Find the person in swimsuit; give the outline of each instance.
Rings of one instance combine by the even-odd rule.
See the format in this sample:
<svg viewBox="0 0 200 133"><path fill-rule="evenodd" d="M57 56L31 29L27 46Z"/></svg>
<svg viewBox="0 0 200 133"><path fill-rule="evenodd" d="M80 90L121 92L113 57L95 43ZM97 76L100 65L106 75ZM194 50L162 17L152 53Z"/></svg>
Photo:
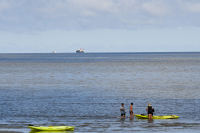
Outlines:
<svg viewBox="0 0 200 133"><path fill-rule="evenodd" d="M148 103L148 106L146 110L148 111L149 122L150 121L152 120L153 110L153 109L150 103Z"/></svg>
<svg viewBox="0 0 200 133"><path fill-rule="evenodd" d="M121 118L125 118L125 112L126 114L125 109L123 102L121 105L123 106L120 107L121 113Z"/></svg>
<svg viewBox="0 0 200 133"><path fill-rule="evenodd" d="M133 103L131 103L130 109L129 113L130 111L130 119L133 118L134 115L133 110Z"/></svg>

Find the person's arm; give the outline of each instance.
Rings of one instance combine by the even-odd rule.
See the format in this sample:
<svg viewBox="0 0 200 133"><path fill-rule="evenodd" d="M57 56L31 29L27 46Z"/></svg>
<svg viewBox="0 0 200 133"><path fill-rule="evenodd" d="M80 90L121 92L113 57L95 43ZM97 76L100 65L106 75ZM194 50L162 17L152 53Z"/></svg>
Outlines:
<svg viewBox="0 0 200 133"><path fill-rule="evenodd" d="M148 106L146 110L148 111Z"/></svg>

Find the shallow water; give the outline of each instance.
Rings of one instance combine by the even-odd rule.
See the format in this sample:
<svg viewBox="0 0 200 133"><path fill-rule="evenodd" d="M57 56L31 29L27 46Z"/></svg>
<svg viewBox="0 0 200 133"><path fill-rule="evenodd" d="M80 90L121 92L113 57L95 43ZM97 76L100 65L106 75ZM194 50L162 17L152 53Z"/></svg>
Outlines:
<svg viewBox="0 0 200 133"><path fill-rule="evenodd" d="M31 131L26 126L27 124L50 125L71 125L76 127L74 132L130 132L134 131L143 132L151 131L158 132L169 132L190 131L195 132L200 129L200 96L200 53L111 53L59 54L0 54L0 71L1 75L0 80L0 129L15 129L19 131L27 132ZM150 101L155 110L155 115L169 115L173 114L181 117L176 120L155 120L151 123L146 120L139 120L135 117L132 121L128 117L125 119L119 119L120 115L120 104L125 102L126 111L128 116L128 110L131 102L134 102L134 114L146 114L145 108Z"/></svg>

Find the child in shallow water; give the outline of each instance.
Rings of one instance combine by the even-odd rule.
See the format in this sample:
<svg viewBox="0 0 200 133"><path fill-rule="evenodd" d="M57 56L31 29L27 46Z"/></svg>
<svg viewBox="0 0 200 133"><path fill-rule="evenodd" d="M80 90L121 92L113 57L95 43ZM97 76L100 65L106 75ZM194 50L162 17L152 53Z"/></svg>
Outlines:
<svg viewBox="0 0 200 133"><path fill-rule="evenodd" d="M125 118L125 112L126 114L125 109L123 102L121 105L123 106L120 107L121 113L121 118Z"/></svg>
<svg viewBox="0 0 200 133"><path fill-rule="evenodd" d="M133 103L131 103L130 109L129 113L130 111L130 119L134 117L133 108Z"/></svg>

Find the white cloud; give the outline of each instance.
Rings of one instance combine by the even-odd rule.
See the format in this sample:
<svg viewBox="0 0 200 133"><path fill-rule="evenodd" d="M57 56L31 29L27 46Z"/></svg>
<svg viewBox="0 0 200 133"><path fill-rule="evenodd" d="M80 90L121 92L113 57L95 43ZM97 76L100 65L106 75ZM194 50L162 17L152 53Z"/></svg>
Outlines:
<svg viewBox="0 0 200 133"><path fill-rule="evenodd" d="M23 0L0 0L0 30L21 31L23 32L28 31L41 31L55 29L64 30L77 29L81 30L92 29L133 29L166 27L189 26L200 26L199 22L200 8L200 2L197 0L134 0L35 0L31 1Z"/></svg>
<svg viewBox="0 0 200 133"><path fill-rule="evenodd" d="M96 15L96 13L88 10L85 10L80 13L84 16L93 17L97 16Z"/></svg>
<svg viewBox="0 0 200 133"><path fill-rule="evenodd" d="M185 6L186 4L186 10L187 8L189 12L190 11L192 13L200 13L200 2L193 3L189 2L186 2Z"/></svg>
<svg viewBox="0 0 200 133"><path fill-rule="evenodd" d="M6 0L1 0L0 3L0 12L7 10L11 7L10 6Z"/></svg>
<svg viewBox="0 0 200 133"><path fill-rule="evenodd" d="M157 0L154 0L147 2L143 4L142 5L142 10L143 8L145 12L146 10L146 13L156 16L161 16L161 17L169 14L171 9L170 10L170 6L168 6L168 3L163 1Z"/></svg>

